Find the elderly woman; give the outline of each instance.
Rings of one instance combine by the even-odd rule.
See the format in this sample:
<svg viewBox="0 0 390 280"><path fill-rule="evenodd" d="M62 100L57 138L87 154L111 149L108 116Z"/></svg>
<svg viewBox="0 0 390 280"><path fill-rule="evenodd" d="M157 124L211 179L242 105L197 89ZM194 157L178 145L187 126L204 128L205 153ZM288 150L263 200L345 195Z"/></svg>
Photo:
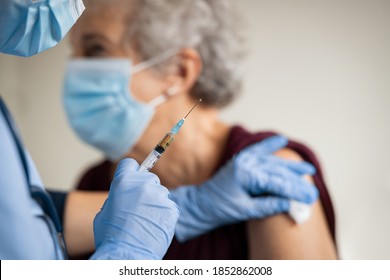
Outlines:
<svg viewBox="0 0 390 280"><path fill-rule="evenodd" d="M159 177L163 185L171 189L186 185L199 185L211 178L232 157L246 146L263 140L275 133L269 132L252 133L239 126L233 126L218 120L218 110L231 103L240 91L241 78L237 70L242 56L242 48L236 13L230 2L222 0L120 0L104 2L86 11L80 19L71 36L74 58L110 58L84 64L82 60L68 67L67 80L73 75L85 75L85 80L94 80L94 83L73 84L65 80L65 107L72 126L83 140L103 151L108 159L90 168L82 177L77 189L86 190L108 190L118 158L127 156L142 162L161 138L177 121L183 117L196 101L202 98L202 102L193 112L177 136L177 140L160 160L153 170ZM183 243L174 239L165 257L171 259L336 259L334 219L332 207L318 161L312 152L302 144L290 140L287 148L278 152L277 156L286 159L308 161L316 167L317 173L308 179L315 184L320 194L320 200L313 205L311 218L305 223L298 226L283 214L260 220L249 220L245 222L224 226ZM117 109L107 112L96 127L86 127L85 122L114 102ZM71 97L75 89L88 93L77 106L71 106ZM120 99L113 95L118 91L127 91L127 97ZM102 94L107 95L105 104L98 102ZM130 61L133 67L127 67Z"/></svg>

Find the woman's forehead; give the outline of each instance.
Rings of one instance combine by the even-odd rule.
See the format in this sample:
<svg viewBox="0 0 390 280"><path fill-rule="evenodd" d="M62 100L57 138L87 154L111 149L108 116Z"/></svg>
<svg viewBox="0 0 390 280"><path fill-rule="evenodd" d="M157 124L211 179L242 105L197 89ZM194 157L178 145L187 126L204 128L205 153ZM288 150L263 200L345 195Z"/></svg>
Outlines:
<svg viewBox="0 0 390 280"><path fill-rule="evenodd" d="M80 20L86 23L103 24L125 24L130 22L131 10L130 6L121 7L123 5L98 5L90 9L86 9L82 16L81 15Z"/></svg>
<svg viewBox="0 0 390 280"><path fill-rule="evenodd" d="M95 7L91 9L87 9L79 19L74 28L73 36L77 37L84 36L91 34L98 34L103 35L110 38L114 40L119 40L129 28L129 13L130 12L113 5L105 5L100 7Z"/></svg>

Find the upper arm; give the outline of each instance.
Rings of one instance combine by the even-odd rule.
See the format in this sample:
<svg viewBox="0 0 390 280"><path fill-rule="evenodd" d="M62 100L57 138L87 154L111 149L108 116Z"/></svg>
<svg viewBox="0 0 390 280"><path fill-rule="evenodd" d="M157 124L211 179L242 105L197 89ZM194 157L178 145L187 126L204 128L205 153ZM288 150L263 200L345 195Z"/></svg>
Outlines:
<svg viewBox="0 0 390 280"><path fill-rule="evenodd" d="M249 259L337 259L335 245L330 232L321 202L317 201L312 207L312 213L310 219L304 223L300 224L295 224L287 214L277 215L259 220L252 220L247 223L247 228L249 248ZM291 160L302 160L300 156L295 152L289 149L284 149L277 152L276 155L283 158ZM312 181L311 176L306 179Z"/></svg>

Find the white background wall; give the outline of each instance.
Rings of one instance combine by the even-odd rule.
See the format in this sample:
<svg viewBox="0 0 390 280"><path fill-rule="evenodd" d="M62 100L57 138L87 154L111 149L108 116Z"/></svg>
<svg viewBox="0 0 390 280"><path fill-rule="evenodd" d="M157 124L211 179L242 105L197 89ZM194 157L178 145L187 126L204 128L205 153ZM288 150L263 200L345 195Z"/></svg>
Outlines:
<svg viewBox="0 0 390 280"><path fill-rule="evenodd" d="M326 177L335 206L337 222L337 234L341 257L347 259L390 259L390 225L388 217L390 210L390 109L390 0L336 0L320 1L306 0L286 1L240 0L240 6L248 22L250 52L245 65L245 90L241 98L232 106L222 112L222 118L233 123L241 123L254 130L265 129L277 130L308 144L316 151L323 165ZM37 164L46 185L53 188L68 190L73 186L82 169L101 157L98 153L80 142L66 124L61 104L61 83L65 62L69 53L68 42L63 42L60 46L30 59L21 59L0 54L0 93L8 103L21 129L25 142Z"/></svg>

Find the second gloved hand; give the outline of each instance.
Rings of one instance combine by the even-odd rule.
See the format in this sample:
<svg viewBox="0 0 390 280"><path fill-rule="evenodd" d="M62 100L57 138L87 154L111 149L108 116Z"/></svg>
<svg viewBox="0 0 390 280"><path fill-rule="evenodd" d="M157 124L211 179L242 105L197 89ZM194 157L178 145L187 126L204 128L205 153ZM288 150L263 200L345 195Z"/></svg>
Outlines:
<svg viewBox="0 0 390 280"><path fill-rule="evenodd" d="M138 172L139 166L135 160L126 158L118 164L110 189L108 197L101 210L94 219L94 232L96 251L91 259L162 259L166 252L172 240L174 234L174 230L179 214L178 207L169 197L169 193L167 189L161 185L158 177L152 173L146 172Z"/></svg>
<svg viewBox="0 0 390 280"><path fill-rule="evenodd" d="M219 170L213 178L198 186L182 186L172 191L172 199L178 204L181 214L175 230L175 236L180 241L185 241L223 225L253 219L258 219L277 214L288 212L291 206L290 201L294 200L306 204L311 204L318 199L318 191L315 186L304 179L303 174L313 175L316 169L309 163L284 160L273 155L273 153L287 145L288 140L280 136L274 136L246 148Z"/></svg>

